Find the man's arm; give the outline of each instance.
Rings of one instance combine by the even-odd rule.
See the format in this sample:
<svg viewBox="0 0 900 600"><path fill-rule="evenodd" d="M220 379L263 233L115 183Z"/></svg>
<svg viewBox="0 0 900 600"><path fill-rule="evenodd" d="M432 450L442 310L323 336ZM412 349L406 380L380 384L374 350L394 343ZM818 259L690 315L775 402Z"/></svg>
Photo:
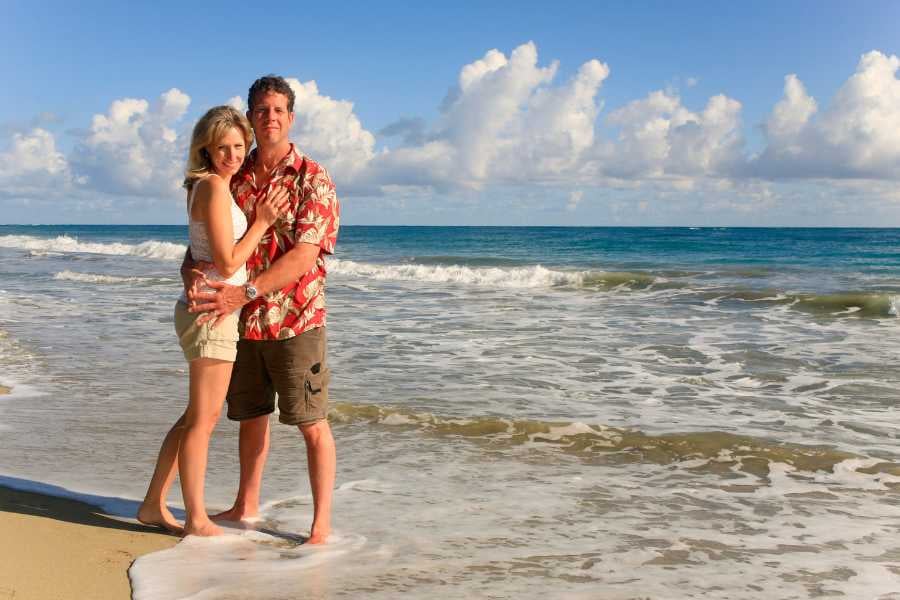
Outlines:
<svg viewBox="0 0 900 600"><path fill-rule="evenodd" d="M189 246L186 250L180 269L180 272L185 292L188 293L192 288L195 278L193 271L196 267L190 251Z"/></svg>
<svg viewBox="0 0 900 600"><path fill-rule="evenodd" d="M194 261L189 246L185 253L180 269L180 273L189 306L194 304L196 295L199 291L199 287L205 278L203 271L213 265L204 261Z"/></svg>
<svg viewBox="0 0 900 600"><path fill-rule="evenodd" d="M281 257L267 270L262 273L252 282L260 294L266 294L284 287L294 281L298 280L307 273L312 270L321 251L319 246L309 243L300 243Z"/></svg>
<svg viewBox="0 0 900 600"><path fill-rule="evenodd" d="M318 245L307 243L300 243L276 260L274 264L251 282L261 295L280 289L299 279L313 268L321 250ZM206 285L216 290L216 293L195 293L193 297L195 301L189 311L194 312L209 312L198 320L198 324L214 318L217 320L243 307L248 301L243 287L216 281L207 281Z"/></svg>

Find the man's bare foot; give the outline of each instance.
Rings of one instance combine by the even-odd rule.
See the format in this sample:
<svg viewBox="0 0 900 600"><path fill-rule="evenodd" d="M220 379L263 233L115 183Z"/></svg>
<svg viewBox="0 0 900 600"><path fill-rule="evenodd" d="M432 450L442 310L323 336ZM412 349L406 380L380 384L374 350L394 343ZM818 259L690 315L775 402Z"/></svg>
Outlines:
<svg viewBox="0 0 900 600"><path fill-rule="evenodd" d="M183 533L183 528L166 506L160 507L142 503L136 516L137 520L142 524L153 527L159 527L173 533L180 535Z"/></svg>
<svg viewBox="0 0 900 600"><path fill-rule="evenodd" d="M314 545L323 544L327 543L327 540L330 535L330 529L316 529L315 526L311 532L310 537L306 540L305 544L309 544Z"/></svg>
<svg viewBox="0 0 900 600"><path fill-rule="evenodd" d="M227 510L210 516L213 521L226 521L230 522L253 521L259 519L259 514L258 509L254 511L233 507Z"/></svg>
<svg viewBox="0 0 900 600"><path fill-rule="evenodd" d="M217 525L209 520L207 520L198 524L189 523L184 526L184 536L193 535L208 537L223 535L223 530Z"/></svg>

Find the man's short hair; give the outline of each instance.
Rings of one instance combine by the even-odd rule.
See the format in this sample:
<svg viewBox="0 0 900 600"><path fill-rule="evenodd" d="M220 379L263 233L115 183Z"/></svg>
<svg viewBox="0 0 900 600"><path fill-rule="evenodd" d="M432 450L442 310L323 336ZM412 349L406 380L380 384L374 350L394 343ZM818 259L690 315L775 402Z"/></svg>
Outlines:
<svg viewBox="0 0 900 600"><path fill-rule="evenodd" d="M254 100L257 94L264 93L279 93L285 95L288 99L288 109L290 113L294 111L295 94L289 84L282 77L270 74L256 80L249 89L248 96L248 103L249 109L252 113L254 106Z"/></svg>

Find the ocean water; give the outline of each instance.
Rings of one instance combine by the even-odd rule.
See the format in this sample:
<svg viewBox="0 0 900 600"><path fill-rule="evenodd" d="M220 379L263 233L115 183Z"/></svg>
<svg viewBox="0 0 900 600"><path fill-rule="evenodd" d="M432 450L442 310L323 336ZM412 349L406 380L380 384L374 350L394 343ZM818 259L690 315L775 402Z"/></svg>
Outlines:
<svg viewBox="0 0 900 600"><path fill-rule="evenodd" d="M131 570L136 599L450 598L679 599L900 599L900 371L900 229L470 228L346 226L329 261L328 294L333 426L339 459L332 544L314 548L300 544L312 518L304 449L297 431L273 422L273 444L264 482L264 518L257 531L237 531L216 540L189 539L170 550L140 558ZM187 228L163 226L0 226L0 383L14 389L0 400L0 474L110 500L111 511L143 496L163 434L185 406L187 375L171 322ZM206 497L211 507L227 507L237 486L237 427L223 418L212 439Z"/></svg>

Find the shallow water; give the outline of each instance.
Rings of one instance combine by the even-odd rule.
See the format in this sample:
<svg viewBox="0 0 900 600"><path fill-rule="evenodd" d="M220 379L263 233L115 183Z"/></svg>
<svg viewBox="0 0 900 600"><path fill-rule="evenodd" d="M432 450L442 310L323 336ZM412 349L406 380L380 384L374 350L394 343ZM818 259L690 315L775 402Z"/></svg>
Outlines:
<svg viewBox="0 0 900 600"><path fill-rule="evenodd" d="M263 533L238 533L224 541L194 540L135 563L135 598L300 598L412 597L485 598L900 598L900 472L896 309L900 288L900 230L772 230L429 228L345 228L329 268L329 331L334 429L339 456L334 545L326 550L297 545L308 530L311 510L302 441L293 429L273 424L273 449L265 476ZM0 383L13 386L13 395L0 398L0 472L84 492L124 498L142 497L162 435L184 407L187 375L170 323L185 230L177 227L1 227L0 236ZM212 506L227 506L236 486L236 427L222 420L212 443L207 498Z"/></svg>

